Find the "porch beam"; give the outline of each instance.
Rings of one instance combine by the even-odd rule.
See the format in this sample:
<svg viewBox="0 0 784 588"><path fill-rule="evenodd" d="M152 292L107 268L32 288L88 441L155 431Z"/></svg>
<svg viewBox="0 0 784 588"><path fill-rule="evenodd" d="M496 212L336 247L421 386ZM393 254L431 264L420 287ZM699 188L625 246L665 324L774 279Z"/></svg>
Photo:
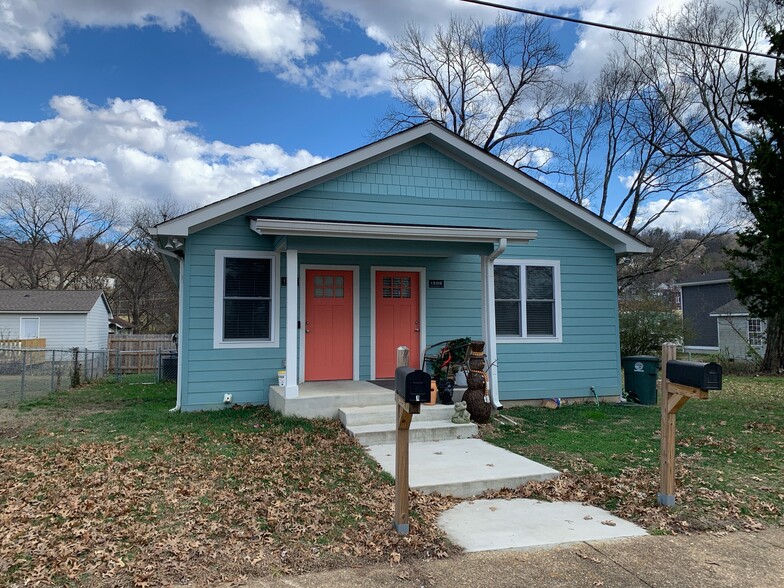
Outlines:
<svg viewBox="0 0 784 588"><path fill-rule="evenodd" d="M371 239L462 242L496 243L501 239L516 243L526 243L537 238L537 231L494 228L452 226L408 225L297 220L287 219L251 218L250 223L251 229L261 235L277 235L323 237L338 237L358 239Z"/></svg>
<svg viewBox="0 0 784 588"><path fill-rule="evenodd" d="M298 282L298 251L294 249L286 249L286 270L287 274L286 291L286 382L284 393L285 398L295 398L299 396L298 375L298 312L299 306L298 295L299 291Z"/></svg>

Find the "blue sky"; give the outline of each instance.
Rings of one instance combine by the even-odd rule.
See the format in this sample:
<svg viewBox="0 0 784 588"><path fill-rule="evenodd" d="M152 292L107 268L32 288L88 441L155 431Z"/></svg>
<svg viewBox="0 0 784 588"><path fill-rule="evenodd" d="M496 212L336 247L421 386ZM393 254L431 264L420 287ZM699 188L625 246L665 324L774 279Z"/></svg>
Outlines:
<svg viewBox="0 0 784 588"><path fill-rule="evenodd" d="M492 22L495 11L450 0L181 0L125 0L121 3L98 0L7 0L0 13L0 178L80 182L100 198L118 196L127 201L150 200L170 194L194 206L204 204L368 143L375 123L391 104L387 58L389 43L408 22L417 22L425 32L447 22L451 12ZM621 24L646 17L657 7L678 7L680 0L627 2L623 0L519 1L522 6ZM554 24L554 30L573 63L572 71L589 79L598 71L613 42L607 31Z"/></svg>

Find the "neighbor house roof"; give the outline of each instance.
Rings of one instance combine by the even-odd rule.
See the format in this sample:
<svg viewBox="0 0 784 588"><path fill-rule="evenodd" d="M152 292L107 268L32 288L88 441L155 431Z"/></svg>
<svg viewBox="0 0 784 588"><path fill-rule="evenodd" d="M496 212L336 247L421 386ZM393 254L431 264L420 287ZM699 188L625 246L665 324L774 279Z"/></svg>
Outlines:
<svg viewBox="0 0 784 588"><path fill-rule="evenodd" d="M98 300L102 299L111 317L112 314L110 308L102 291L97 290L70 291L66 290L0 290L0 313L36 312L45 313L88 313L95 305Z"/></svg>
<svg viewBox="0 0 784 588"><path fill-rule="evenodd" d="M733 316L747 316L750 314L748 309L737 299L734 299L718 308L710 313L710 317Z"/></svg>
<svg viewBox="0 0 784 588"><path fill-rule="evenodd" d="M726 271L717 271L694 277L675 284L677 286L697 286L715 284L726 283L730 281L729 273Z"/></svg>
<svg viewBox="0 0 784 588"><path fill-rule="evenodd" d="M350 152L232 196L162 223L151 229L152 234L162 237L186 237L201 230L317 185L419 144L425 144L460 163L498 185L614 249L616 254L647 253L653 251L636 238L495 156L480 149L473 144L438 124L430 122L413 127Z"/></svg>

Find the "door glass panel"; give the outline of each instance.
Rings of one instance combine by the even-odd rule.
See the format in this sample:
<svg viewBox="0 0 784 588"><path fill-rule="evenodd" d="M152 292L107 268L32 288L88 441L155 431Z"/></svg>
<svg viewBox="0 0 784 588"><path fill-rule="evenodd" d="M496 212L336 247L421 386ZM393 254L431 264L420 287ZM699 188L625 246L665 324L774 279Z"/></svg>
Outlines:
<svg viewBox="0 0 784 588"><path fill-rule="evenodd" d="M342 287L344 284L344 278L341 276L336 276L335 279L335 283L334 281L335 286Z"/></svg>
<svg viewBox="0 0 784 588"><path fill-rule="evenodd" d="M332 286L333 284L333 276L326 276L324 279L324 285L327 286Z"/></svg>
<svg viewBox="0 0 784 588"><path fill-rule="evenodd" d="M334 296L337 298L343 298L344 296L344 289L341 287L337 288L335 288L334 292Z"/></svg>
<svg viewBox="0 0 784 588"><path fill-rule="evenodd" d="M323 277L321 276L315 276L314 279L314 285L317 286L322 286L323 284Z"/></svg>
<svg viewBox="0 0 784 588"><path fill-rule="evenodd" d="M324 295L324 289L322 288L318 287L314 288L314 297L317 298L322 298Z"/></svg>

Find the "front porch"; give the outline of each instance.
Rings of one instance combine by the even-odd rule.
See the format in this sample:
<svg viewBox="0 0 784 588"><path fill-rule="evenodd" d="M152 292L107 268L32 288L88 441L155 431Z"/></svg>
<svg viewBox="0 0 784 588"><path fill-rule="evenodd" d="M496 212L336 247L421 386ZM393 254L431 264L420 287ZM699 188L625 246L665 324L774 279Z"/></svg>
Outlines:
<svg viewBox="0 0 784 588"><path fill-rule="evenodd" d="M367 381L342 380L337 381L303 382L298 385L298 395L294 397L287 397L285 387L275 385L269 387L269 404L271 409L285 415L309 418L338 418L340 408L352 406L381 406L394 404L394 392Z"/></svg>

